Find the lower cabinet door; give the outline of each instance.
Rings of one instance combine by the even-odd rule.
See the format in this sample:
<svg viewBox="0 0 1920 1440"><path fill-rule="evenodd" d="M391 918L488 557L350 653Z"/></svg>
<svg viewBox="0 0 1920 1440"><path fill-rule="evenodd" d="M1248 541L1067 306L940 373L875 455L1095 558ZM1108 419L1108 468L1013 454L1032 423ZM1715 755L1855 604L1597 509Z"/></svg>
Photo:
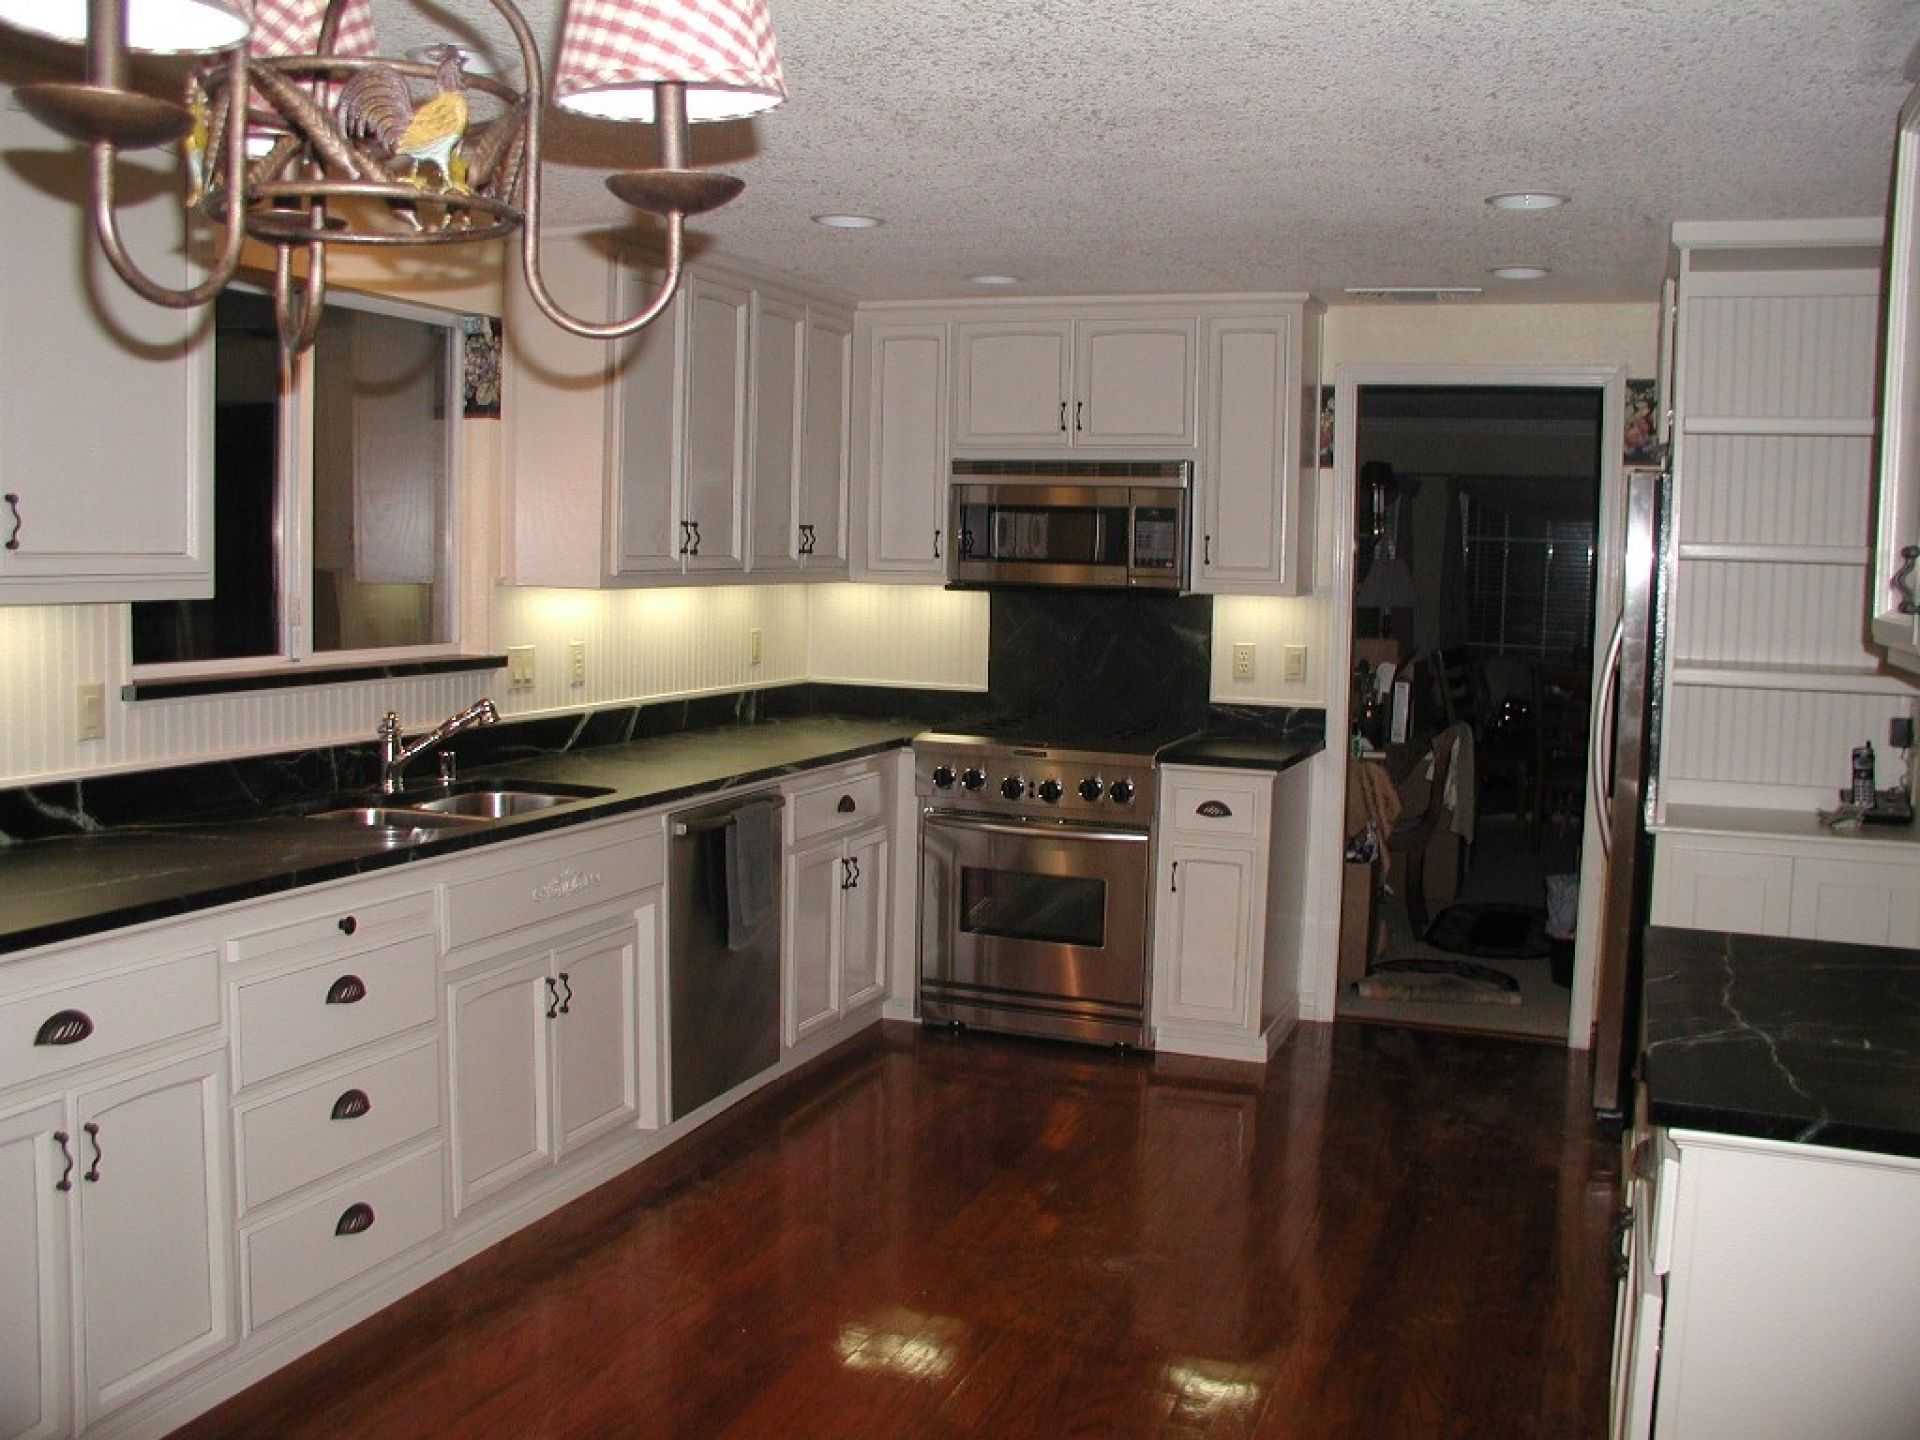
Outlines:
<svg viewBox="0 0 1920 1440"><path fill-rule="evenodd" d="M562 1157L598 1136L633 1123L637 1116L635 933L631 924L618 931L556 952L552 964L562 1003L555 1023L557 1058L555 1090L558 1152Z"/></svg>
<svg viewBox="0 0 1920 1440"><path fill-rule="evenodd" d="M449 1029L450 1109L456 1213L547 1165L553 1157L548 1083L557 997L548 982L548 953L544 951L514 966L449 986L447 1012Z"/></svg>
<svg viewBox="0 0 1920 1440"><path fill-rule="evenodd" d="M65 1106L56 1100L0 1120L0 1297L0 1425L0 1440L34 1440L67 1432L70 1195L57 1188L63 1177L70 1186L77 1176Z"/></svg>
<svg viewBox="0 0 1920 1440"><path fill-rule="evenodd" d="M842 909L839 962L839 1013L843 1015L885 994L885 955L889 853L886 836L883 832L847 841L848 882L839 894Z"/></svg>
<svg viewBox="0 0 1920 1440"><path fill-rule="evenodd" d="M838 1000L835 952L841 888L845 869L838 841L796 852L790 860L787 878L789 901L787 974L783 1009L785 1042L790 1046L836 1018Z"/></svg>
<svg viewBox="0 0 1920 1440"><path fill-rule="evenodd" d="M1243 1027L1251 1021L1248 1004L1253 945L1250 914L1255 858L1250 852L1181 846L1170 849L1162 866L1155 957L1156 1020L1205 1023Z"/></svg>
<svg viewBox="0 0 1920 1440"><path fill-rule="evenodd" d="M221 1051L75 1096L80 1132L74 1136L80 1269L82 1427L232 1343L234 1337L227 1188L225 1051Z"/></svg>

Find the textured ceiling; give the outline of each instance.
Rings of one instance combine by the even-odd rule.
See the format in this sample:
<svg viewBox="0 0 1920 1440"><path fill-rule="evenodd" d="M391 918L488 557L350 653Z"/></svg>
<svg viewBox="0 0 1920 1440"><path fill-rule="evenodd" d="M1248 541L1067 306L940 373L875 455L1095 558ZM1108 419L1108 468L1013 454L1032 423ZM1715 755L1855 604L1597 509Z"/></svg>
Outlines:
<svg viewBox="0 0 1920 1440"><path fill-rule="evenodd" d="M713 254L776 269L863 299L940 298L983 293L966 276L1001 271L1024 278L1013 294L1309 289L1334 302L1345 286L1485 284L1488 298L1538 302L1651 300L1657 293L1670 221L1881 214L1908 53L1920 36L1920 0L770 0L792 97L756 121L697 127L694 156L744 177L745 196L697 223ZM552 133L548 223L622 222L627 213L598 183L601 169L635 164L626 127L575 120ZM467 28L467 40L504 33L482 0L374 0L386 51ZM1496 214L1482 197L1524 187L1570 192L1573 204L1546 214ZM876 232L830 232L807 219L820 211L863 211L887 220ZM551 60L560 0L531 0L525 9ZM1485 272L1503 262L1551 266L1546 281L1501 283Z"/></svg>

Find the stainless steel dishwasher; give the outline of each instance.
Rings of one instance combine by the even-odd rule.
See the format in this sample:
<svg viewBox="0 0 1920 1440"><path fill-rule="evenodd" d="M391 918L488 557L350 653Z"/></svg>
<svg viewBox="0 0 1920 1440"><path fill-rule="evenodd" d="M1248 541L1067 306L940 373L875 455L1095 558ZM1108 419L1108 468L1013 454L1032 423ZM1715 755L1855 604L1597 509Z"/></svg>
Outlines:
<svg viewBox="0 0 1920 1440"><path fill-rule="evenodd" d="M668 948L670 1118L676 1119L776 1064L780 1054L782 891L782 797L774 792L756 792L670 816Z"/></svg>

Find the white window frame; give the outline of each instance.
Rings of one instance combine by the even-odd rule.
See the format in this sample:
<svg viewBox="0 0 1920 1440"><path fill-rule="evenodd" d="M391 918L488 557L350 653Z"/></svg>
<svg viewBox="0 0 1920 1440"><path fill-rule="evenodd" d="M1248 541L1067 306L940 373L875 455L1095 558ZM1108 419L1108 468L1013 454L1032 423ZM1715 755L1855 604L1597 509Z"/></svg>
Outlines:
<svg viewBox="0 0 1920 1440"><path fill-rule="evenodd" d="M278 653L209 660L130 665L135 683L240 676L252 677L310 670L362 669L467 656L463 573L461 567L465 460L463 402L464 347L459 315L432 307L364 293L329 291L328 305L438 325L448 333L446 392L449 436L440 558L450 639L426 645L314 651L310 608L313 580L311 537L314 496L313 418L314 392L310 355L281 356L279 390L280 451L278 455L276 541L279 554ZM126 618L130 656L132 619L130 606ZM217 508L219 476L215 472L213 503Z"/></svg>

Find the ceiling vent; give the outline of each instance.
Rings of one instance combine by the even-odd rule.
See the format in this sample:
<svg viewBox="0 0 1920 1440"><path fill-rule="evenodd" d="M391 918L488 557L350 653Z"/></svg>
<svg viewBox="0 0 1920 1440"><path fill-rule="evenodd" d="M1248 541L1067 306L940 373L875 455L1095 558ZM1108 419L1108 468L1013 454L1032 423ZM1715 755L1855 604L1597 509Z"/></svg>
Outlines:
<svg viewBox="0 0 1920 1440"><path fill-rule="evenodd" d="M1422 304L1455 302L1472 299L1482 293L1482 287L1469 285L1453 286L1368 286L1346 287L1345 294L1356 299L1396 303Z"/></svg>

